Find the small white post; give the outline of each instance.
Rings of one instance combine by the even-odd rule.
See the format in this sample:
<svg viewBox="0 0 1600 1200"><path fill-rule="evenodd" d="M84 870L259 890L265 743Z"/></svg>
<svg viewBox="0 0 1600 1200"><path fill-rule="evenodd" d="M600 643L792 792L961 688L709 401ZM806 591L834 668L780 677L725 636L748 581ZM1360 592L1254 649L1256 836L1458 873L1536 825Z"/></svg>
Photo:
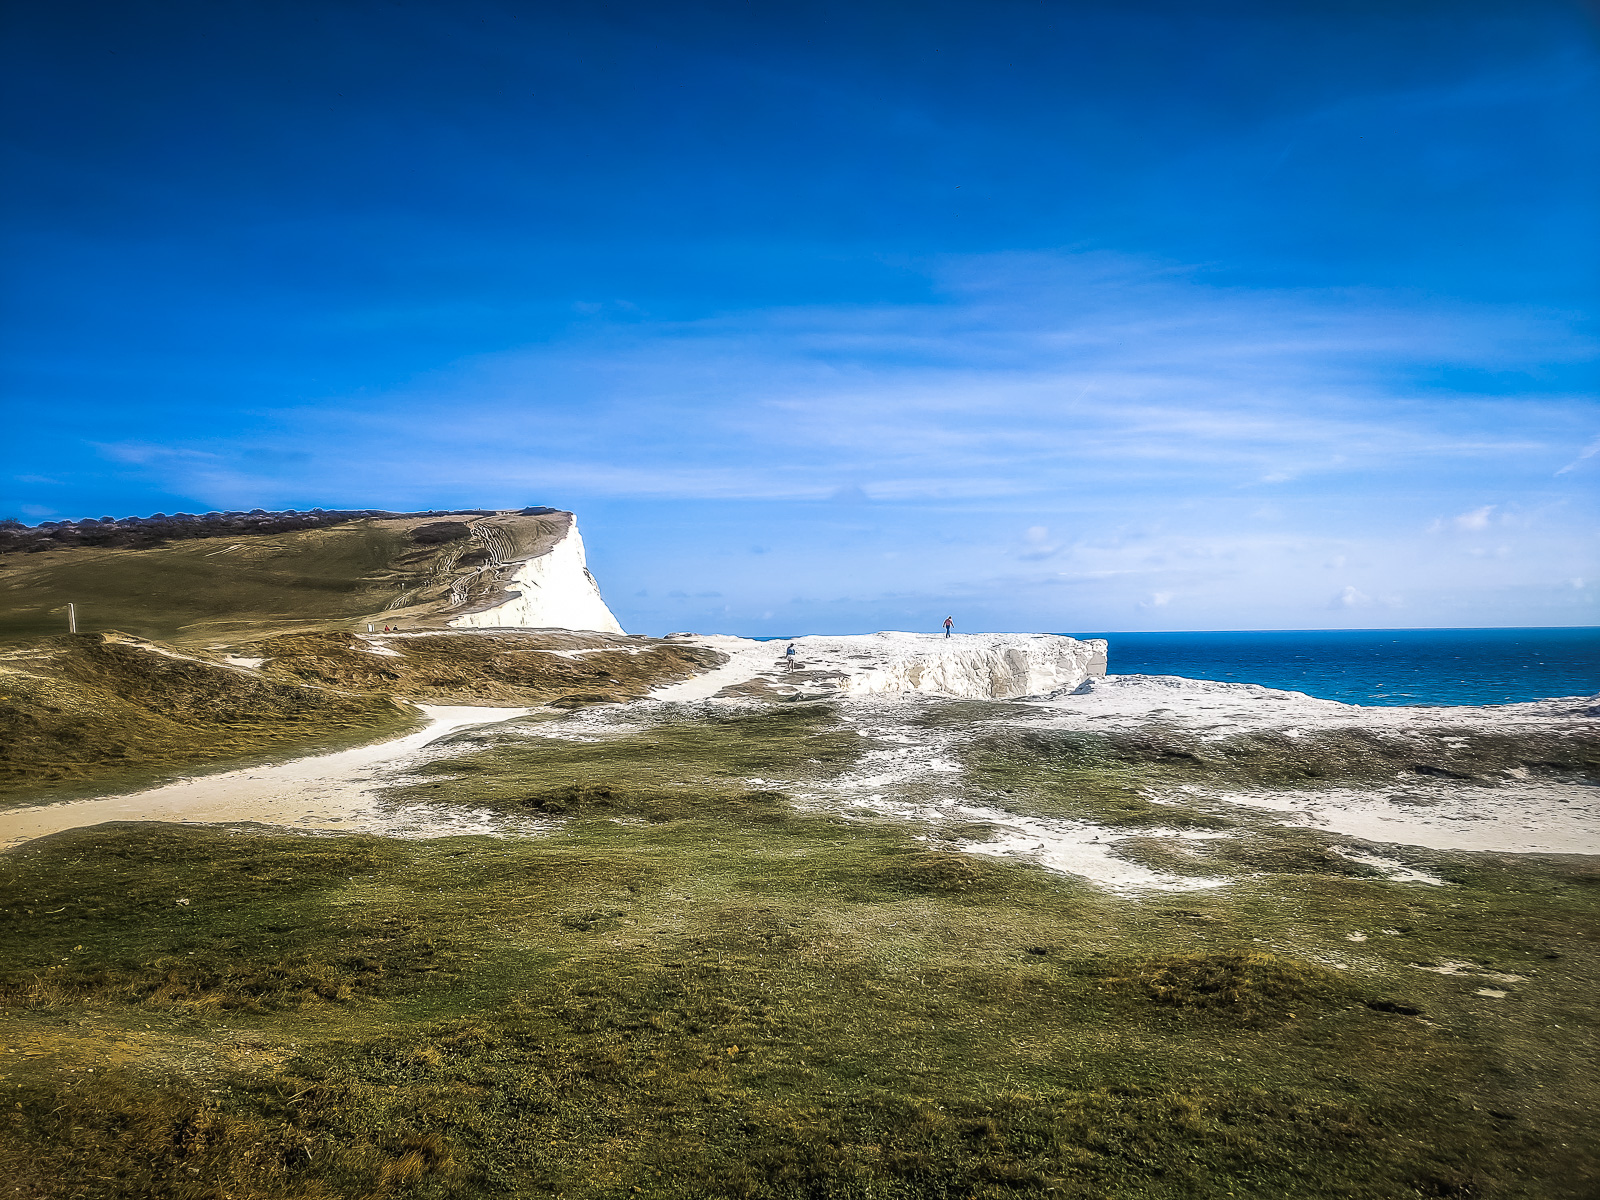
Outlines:
<svg viewBox="0 0 1600 1200"><path fill-rule="evenodd" d="M77 626L75 608L75 603L69 602L68 606L69 632L75 634L77 633Z"/></svg>

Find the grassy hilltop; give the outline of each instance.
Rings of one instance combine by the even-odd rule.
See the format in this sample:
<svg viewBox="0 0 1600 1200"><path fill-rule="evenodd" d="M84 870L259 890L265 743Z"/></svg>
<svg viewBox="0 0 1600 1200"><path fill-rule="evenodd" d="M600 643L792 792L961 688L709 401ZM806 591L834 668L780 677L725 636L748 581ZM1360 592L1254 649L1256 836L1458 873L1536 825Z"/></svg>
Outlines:
<svg viewBox="0 0 1600 1200"><path fill-rule="evenodd" d="M435 626L454 583L479 575L491 556L470 538L470 523L483 518L536 535L566 516L549 509L531 509L519 514L496 514L483 510L453 513L216 514L216 518L146 519L103 526L93 522L36 529L0 526L0 644L66 631L68 601L77 604L79 631L116 631L179 644L205 644L238 636L299 629L354 628L363 622L392 620ZM480 588L476 600L491 599L493 587Z"/></svg>

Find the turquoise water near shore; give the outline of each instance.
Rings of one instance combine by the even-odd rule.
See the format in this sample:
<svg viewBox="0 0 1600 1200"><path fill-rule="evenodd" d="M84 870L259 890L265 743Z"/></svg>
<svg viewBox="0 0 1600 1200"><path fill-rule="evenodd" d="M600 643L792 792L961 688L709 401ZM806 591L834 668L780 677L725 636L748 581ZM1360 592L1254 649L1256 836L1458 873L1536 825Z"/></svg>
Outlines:
<svg viewBox="0 0 1600 1200"><path fill-rule="evenodd" d="M1110 674L1158 674L1230 682L1253 683L1361 705L1483 705L1569 696L1591 696L1600 691L1600 627L1573 628L1292 631L1232 631L1169 633L1075 632L1070 636L1107 638Z"/></svg>

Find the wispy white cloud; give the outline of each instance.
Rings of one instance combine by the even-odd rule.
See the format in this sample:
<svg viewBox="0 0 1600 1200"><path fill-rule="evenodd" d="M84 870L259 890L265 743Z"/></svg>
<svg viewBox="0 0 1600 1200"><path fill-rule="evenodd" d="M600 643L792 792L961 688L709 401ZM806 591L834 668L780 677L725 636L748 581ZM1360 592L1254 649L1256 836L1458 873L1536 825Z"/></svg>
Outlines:
<svg viewBox="0 0 1600 1200"><path fill-rule="evenodd" d="M1467 462L1515 462L1545 454L1571 423L1567 397L1442 397L1407 385L1412 374L1444 364L1495 369L1591 352L1557 317L1414 304L1370 293L1216 288L1177 266L1092 254L987 256L943 263L938 301L921 305L781 308L690 322L632 322L558 343L471 360L415 380L401 392L276 413L297 444L324 446L305 474L325 474L327 460L359 445L344 470L433 489L463 471L513 487L529 480L610 497L818 499L851 487L884 502L1002 499L1106 489L1320 485L1377 471L1453 470ZM183 476L202 473L194 450L124 444L101 448L106 456ZM293 464L274 464L272 477L294 476ZM1511 440L1498 431L1513 424L1524 432Z"/></svg>
<svg viewBox="0 0 1600 1200"><path fill-rule="evenodd" d="M184 465L207 461L218 461L222 456L217 452L179 445L165 445L137 442L104 443L92 442L90 444L102 457L115 462L143 466Z"/></svg>
<svg viewBox="0 0 1600 1200"><path fill-rule="evenodd" d="M1569 473L1600 452L1600 437L1597 437L1582 450L1576 458L1555 472L1557 476Z"/></svg>
<svg viewBox="0 0 1600 1200"><path fill-rule="evenodd" d="M1033 562L1042 561L1056 556L1062 548L1059 540L1052 538L1048 526L1036 525L1028 528L1023 535L1023 546L1017 556L1020 560Z"/></svg>

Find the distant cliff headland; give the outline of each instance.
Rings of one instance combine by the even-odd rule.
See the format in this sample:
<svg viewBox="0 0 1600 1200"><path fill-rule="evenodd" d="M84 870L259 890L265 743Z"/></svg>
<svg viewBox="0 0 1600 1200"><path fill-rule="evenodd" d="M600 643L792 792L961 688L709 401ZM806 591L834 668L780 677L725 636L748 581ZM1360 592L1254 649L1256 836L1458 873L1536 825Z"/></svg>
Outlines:
<svg viewBox="0 0 1600 1200"><path fill-rule="evenodd" d="M70 603L81 631L113 630L161 640L203 642L253 633L340 629L400 623L413 630L469 626L580 629L622 633L588 570L574 514L543 505L513 510L476 509L398 513L375 509L224 512L40 523L0 522L0 637L34 637L67 631Z"/></svg>
<svg viewBox="0 0 1600 1200"><path fill-rule="evenodd" d="M201 538L264 535L328 528L354 521L490 516L497 510L447 510L407 513L373 509L349 510L270 511L258 508L247 511L163 514L117 518L107 516L96 519L43 521L32 527L16 519L0 520L0 554L84 547L127 549L153 548L175 541ZM459 522L449 522L450 528L437 531L431 540L444 541L466 534L466 527ZM556 509L536 506L518 510L518 515L531 516L555 513ZM424 543L429 537L414 537Z"/></svg>

